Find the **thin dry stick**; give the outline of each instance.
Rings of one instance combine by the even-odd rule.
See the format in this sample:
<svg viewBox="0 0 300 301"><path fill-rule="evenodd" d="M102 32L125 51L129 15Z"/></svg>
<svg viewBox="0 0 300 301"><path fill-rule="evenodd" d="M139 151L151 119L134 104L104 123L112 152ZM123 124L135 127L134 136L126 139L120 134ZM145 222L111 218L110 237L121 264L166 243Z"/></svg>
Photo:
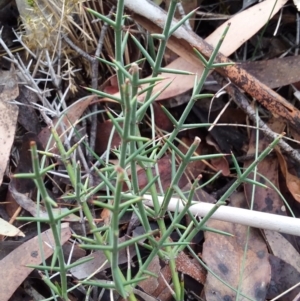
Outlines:
<svg viewBox="0 0 300 301"><path fill-rule="evenodd" d="M106 34L108 29L108 24L104 23L102 27L101 33L98 42L97 48L91 62L92 76L92 89L98 90L98 67L99 63L98 58L100 55L102 51L104 40ZM96 137L97 127L97 115L95 114L97 110L97 103L96 103L94 104L93 104L91 109L93 114L91 127L90 134L90 147L93 151L95 148ZM114 10L114 6L110 11L108 16L109 18L111 17ZM92 158L92 154L90 152L88 155L88 158L91 162Z"/></svg>
<svg viewBox="0 0 300 301"><path fill-rule="evenodd" d="M186 16L183 6L181 2L178 2L177 5L177 9L182 19L183 18ZM190 21L188 20L186 20L184 24L185 25L187 29L192 30L192 28L190 24Z"/></svg>
<svg viewBox="0 0 300 301"><path fill-rule="evenodd" d="M254 109L250 106L247 97L242 93L240 91L235 85L231 84L225 88L228 94L232 97L235 102L249 117L255 123L258 119L258 124L261 129L264 133L266 137L268 137L271 141L278 137L278 134L273 132L260 118L256 116ZM278 143L278 145L288 156L293 158L296 162L300 163L300 154L289 145L281 139ZM223 85L229 82L226 80L215 72L214 71L213 75L215 79L219 84Z"/></svg>

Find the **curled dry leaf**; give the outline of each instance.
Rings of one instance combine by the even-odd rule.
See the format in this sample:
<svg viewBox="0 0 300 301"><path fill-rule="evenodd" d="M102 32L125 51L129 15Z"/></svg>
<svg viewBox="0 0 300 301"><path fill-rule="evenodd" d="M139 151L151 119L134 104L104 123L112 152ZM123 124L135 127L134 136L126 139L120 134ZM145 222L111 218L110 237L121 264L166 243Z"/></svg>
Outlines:
<svg viewBox="0 0 300 301"><path fill-rule="evenodd" d="M172 171L171 156L167 155L157 160L158 174L160 178L161 184L163 191L166 191L170 184L172 180ZM198 161L198 164L195 165L193 161L191 167L189 164L187 167L186 173L183 174L178 183L178 186L181 188L185 186L189 181L189 177L191 177L192 173L192 172L196 172L197 176L198 176L200 172L198 168L203 167L203 163ZM148 183L148 179L146 175L146 173L144 169L140 169L139 171L138 169L138 183L140 188L144 188ZM152 170L154 175L157 175L156 170L153 166ZM157 182L157 189L161 189ZM124 185L124 189L127 189L126 185ZM194 167L194 170L190 169ZM203 170L202 168L201 171Z"/></svg>
<svg viewBox="0 0 300 301"><path fill-rule="evenodd" d="M183 251L176 255L176 267L178 271L184 275L187 275L195 280L199 283L199 287L201 288L200 284L204 284L206 279L206 270L187 255ZM158 285L155 290L150 294L160 300L170 300L171 296L170 288L166 285L171 279L171 271L169 265L165 265L160 271L161 272L157 273L158 277L157 282L158 280ZM148 288L146 292L150 293Z"/></svg>
<svg viewBox="0 0 300 301"><path fill-rule="evenodd" d="M157 298L157 300L171 300L172 296L170 289L166 285L166 283L170 283L171 279L171 271L169 265L167 265L163 267L160 272L160 276L158 278L158 282L159 284L157 288L153 294L153 296Z"/></svg>

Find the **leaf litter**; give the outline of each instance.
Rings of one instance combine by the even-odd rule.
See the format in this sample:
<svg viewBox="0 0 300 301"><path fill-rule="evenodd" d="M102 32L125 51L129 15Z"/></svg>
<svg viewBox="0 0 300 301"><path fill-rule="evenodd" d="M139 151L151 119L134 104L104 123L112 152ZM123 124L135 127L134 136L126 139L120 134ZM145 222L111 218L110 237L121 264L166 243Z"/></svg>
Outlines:
<svg viewBox="0 0 300 301"><path fill-rule="evenodd" d="M55 214L67 213L78 204L73 200L64 199L72 189L70 180L65 175L54 139L49 142L52 124L57 127L58 134L66 145L73 145L91 133L95 104L99 104L95 150L97 155L111 154L109 164L118 165L116 153L121 139L116 132L112 135L113 124L107 117L107 111L117 114L118 108L117 103L83 93L82 87L90 84L86 77L92 75L86 64L73 56L74 66L86 70L80 74L66 73L63 77L64 85L51 80L44 85L45 93L39 93L37 86L28 82L26 87L17 82L24 81L24 75L17 77L16 72L13 68L0 74L2 81L6 83L0 92L1 119L0 126L0 175L3 191L2 199L6 204L0 207L0 232L2 242L11 242L8 237L25 236L18 247L0 260L0 271L4 280L0 300L14 300L13 293L25 286L25 281L33 270L25 265L42 263L37 236L30 239L26 231L26 225L15 219L17 214L45 218L49 216L42 202L37 208L35 187L32 180L12 178L13 173L28 173L32 171L30 144L34 140L40 151L51 152L51 157L46 164L57 164L56 174L44 176L50 196L59 204ZM205 300L235 299L242 300L262 300L274 298L299 282L299 245L295 236L288 235L284 236L277 232L263 231L232 223L210 220L206 226L226 232L228 236L207 231L199 233L190 244L195 256L187 249L177 254L176 268L183 275L186 295ZM232 4L229 8L231 25L218 57L219 62L229 62L229 55L234 65L216 70L261 104L258 109L271 131L280 134L285 131L295 138L300 119L297 103L285 100L296 94L299 77L299 55L268 59L272 52L259 48L261 61L252 61L251 54L255 53L252 38L263 34L261 30L270 19L270 29L266 26L266 36L274 29L274 20L279 20L278 11L288 2L267 0L260 3L244 1L239 8ZM223 153L223 157L207 160L191 162L186 168L186 172L179 182L178 188L183 192L189 192L195 179L201 174L200 185L219 172L220 176L205 187L197 189L194 199L211 203L217 202L214 196L221 196L236 177L230 155L233 152L240 165L246 168L255 160L256 153L260 153L271 143L266 135L260 135L257 142L255 129L251 129L248 117L225 95L221 100L218 96L212 104L208 98L208 105L199 100L188 118L189 123L215 122L211 130L197 128L180 133L178 137L179 150L184 154L196 136L201 138L201 144L194 155ZM191 75L160 74L164 79L154 87L154 94L171 81L170 86L157 98L153 108L156 139L173 130L173 124L166 114L165 106L174 118L178 119L191 94L195 76L200 76L204 68L192 52L194 46L207 58L218 41L227 23L194 19L189 24L196 33L186 29L178 30L170 40L167 61L177 56L166 68L188 71ZM248 181L228 200L229 206L249 208L259 211L289 216L291 210L297 212L299 199L299 163L278 148L258 164L256 181L262 185L256 187L253 195L253 183ZM61 242L66 260L74 262L84 259L91 260L70 270L71 281L83 280L96 272L95 279L102 281L111 281L110 267L102 251L88 252L80 248L79 239L75 244L70 242L71 232L92 237L89 229L80 215L71 213L64 218L71 224L61 224ZM146 300L157 298L163 301L172 299L172 281L169 263L156 256L148 267L149 277L139 283L134 292ZM126 4L131 17L137 25L150 33L157 32L162 25L165 14L160 10L162 18L145 15L128 0ZM82 159L87 157L87 149L82 143L75 158L82 163L82 186L89 179L91 186L101 183L96 170L98 163ZM136 246L120 250L119 265L124 269L131 269L135 274L138 264L137 247L143 259L147 257L147 252L143 247L143 241L139 241ZM172 180L171 155L166 155L159 159L152 172L161 178L160 192L166 192ZM124 242L140 228L135 222L134 214L129 214L120 224L120 242ZM115 74L108 74L106 69L97 83L105 93L118 97ZM40 235L46 259L53 254L53 238L48 230ZM108 209L98 210L93 211L95 223L109 225L110 213ZM140 189L147 187L146 168L138 165L138 184ZM214 93L221 89L221 85L210 76L205 84L206 91ZM275 38L263 37L271 45L282 43L284 32L288 26L283 19L280 36ZM207 39L201 40L201 29L197 28L197 22L207 22L215 31L202 33ZM149 119L140 124L142 135L149 138L149 131L153 125ZM183 1L183 7L186 14L196 8L196 1ZM293 300L300 290L296 288L292 293L288 293L282 300ZM210 3L202 1L201 10L211 10ZM70 293L71 300L80 300L79 289L77 293ZM77 94L67 92L76 82ZM181 225L188 225L192 218L187 215ZM171 241L179 240L175 230L170 237ZM215 6L215 15L222 15L222 9ZM43 110L34 109L36 103L43 103ZM283 14L292 14L294 8L284 9ZM157 1L166 8L171 1ZM134 56L131 48L126 55L126 59ZM178 155L175 159L177 167L182 163ZM48 108L45 99L56 105ZM44 298L49 296L47 290L41 292ZM18 107L12 100L16 100L24 105ZM45 65L38 73L41 78L44 71ZM126 172L130 180L131 174L130 168ZM292 147L297 148L297 143L291 142ZM276 92L270 89L283 87ZM124 183L123 192L129 188ZM107 53L113 48L108 44ZM95 33L99 33L95 22ZM147 76L147 65L143 75ZM156 221L150 223L156 228ZM17 128L17 119L21 128ZM187 33L183 39L182 32ZM98 194L106 193L105 189Z"/></svg>

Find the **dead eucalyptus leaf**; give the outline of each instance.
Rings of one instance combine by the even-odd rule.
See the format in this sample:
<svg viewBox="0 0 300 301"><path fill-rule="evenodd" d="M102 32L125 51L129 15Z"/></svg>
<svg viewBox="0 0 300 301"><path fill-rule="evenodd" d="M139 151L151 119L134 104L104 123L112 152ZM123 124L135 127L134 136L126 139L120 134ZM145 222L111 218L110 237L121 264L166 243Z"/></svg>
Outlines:
<svg viewBox="0 0 300 301"><path fill-rule="evenodd" d="M16 236L23 236L24 238L25 234L23 232L11 224L0 218L0 235L9 236L13 237Z"/></svg>
<svg viewBox="0 0 300 301"><path fill-rule="evenodd" d="M296 56L293 56L273 59L253 62L246 62L241 64L241 67L261 81L263 83L271 88L276 88L298 82L300 77L300 55Z"/></svg>
<svg viewBox="0 0 300 301"><path fill-rule="evenodd" d="M1 144L0 153L0 185L1 185L3 177L7 164L9 157L12 144L14 140L16 126L17 122L18 112L18 106L13 104L9 103L9 101L14 100L19 94L18 83L16 75L14 73L14 68L9 71L0 71L0 135L0 146Z"/></svg>
<svg viewBox="0 0 300 301"><path fill-rule="evenodd" d="M54 247L55 245L53 236L51 230L47 230L40 235L40 237L37 236L29 240L21 245L0 261L0 275L1 281L0 300L8 300L15 291L33 270L33 268L28 268L27 265L39 265L42 261L42 257L39 240L42 242L43 252L43 258L47 259L48 257L52 255L55 249ZM68 222L61 224L61 246L70 238L71 234Z"/></svg>
<svg viewBox="0 0 300 301"><path fill-rule="evenodd" d="M63 118L55 118L53 121L54 126L56 126L56 129L61 138L65 136L76 124L78 120L82 115L83 113L94 99L96 97L93 95L89 95L91 96L84 97L78 100L67 108L67 109L63 114ZM46 149L47 144L52 135L50 127L46 127L39 133L38 137L44 148ZM54 139L52 139L48 149L52 149L53 154L58 150L54 147L55 143ZM63 131L61 126L62 124L64 129L65 127L65 131Z"/></svg>

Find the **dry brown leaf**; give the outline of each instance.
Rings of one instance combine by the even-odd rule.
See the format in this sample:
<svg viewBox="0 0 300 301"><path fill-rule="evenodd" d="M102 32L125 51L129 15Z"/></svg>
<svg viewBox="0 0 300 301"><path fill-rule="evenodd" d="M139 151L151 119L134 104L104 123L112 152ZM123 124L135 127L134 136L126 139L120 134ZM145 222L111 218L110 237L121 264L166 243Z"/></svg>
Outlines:
<svg viewBox="0 0 300 301"><path fill-rule="evenodd" d="M210 159L211 164L217 171L221 171L224 176L226 176L230 175L230 171L229 164L225 157L222 157L218 158L214 158ZM207 144L212 146L219 152L217 153L222 153L218 145L213 139L214 138L210 136L212 135L208 135L206 138L206 140Z"/></svg>
<svg viewBox="0 0 300 301"><path fill-rule="evenodd" d="M299 253L293 246L283 235L278 232L269 230L264 230L265 235L270 249L272 252L272 254L283 260L292 266L300 273L300 255Z"/></svg>
<svg viewBox="0 0 300 301"><path fill-rule="evenodd" d="M60 121L60 123L56 128L57 131L60 136L60 137L64 137L70 130L71 128L75 127L76 123L86 109L94 99L95 98L94 94L89 96L85 97L78 100L75 103L68 107L68 108L61 120L58 119L60 118L55 118L53 121L54 126L57 125L57 122ZM49 127L45 127L39 134L38 137L44 149L46 149L47 144L51 136L51 130ZM54 139L52 139L48 149L52 149L55 143ZM61 127L59 126L63 123L66 130L67 131L63 132ZM56 152L53 148L52 152Z"/></svg>
<svg viewBox="0 0 300 301"><path fill-rule="evenodd" d="M295 296L300 292L300 288L298 284L292 291L287 292L293 286L300 282L300 273L291 265L277 257L270 254L269 257L270 265L271 263L272 276L268 291L266 298L268 300L275 298L279 295L285 292L284 296L278 300L290 301L294 300Z"/></svg>
<svg viewBox="0 0 300 301"><path fill-rule="evenodd" d="M39 265L42 261L41 251L39 245L40 240L43 242L43 248L44 258L48 259L47 258L52 255L54 250L53 246L55 245L53 236L51 230L47 230L41 234L40 238L39 237L35 237L29 240L13 251L8 255L0 261L0 277L1 281L0 300L8 300L14 292L21 284L26 278L33 270L32 268L29 268L25 265ZM61 246L70 238L71 234L68 222L61 225Z"/></svg>
<svg viewBox="0 0 300 301"><path fill-rule="evenodd" d="M22 103L21 109L22 108L19 112L18 121L28 132L31 132L37 134L41 131L41 124L36 108L32 105L37 103L39 99L37 93L27 87L23 85L20 85L20 91L19 95L16 100L17 101L21 103Z"/></svg>
<svg viewBox="0 0 300 301"><path fill-rule="evenodd" d="M167 155L157 160L158 172L160 179L163 191L166 191L169 187L172 180L171 160L171 156ZM146 175L146 173L144 169L140 169L139 171L138 169L138 180L139 186L141 189L145 187L148 183L148 179ZM191 170L187 169L189 168L188 166L186 171L179 180L178 185L181 189L183 187L189 182L189 178L191 177ZM156 170L153 166L152 170L154 175L157 175ZM201 162L198 165L204 166L203 165ZM157 185L157 189L159 189L158 183ZM197 173L198 177L199 173ZM126 185L124 185L125 189Z"/></svg>
<svg viewBox="0 0 300 301"><path fill-rule="evenodd" d="M113 123L109 120L106 121L102 123L98 123L96 139L95 148L96 153L102 155L106 150L107 149L109 140L112 133L112 130L114 127ZM112 140L111 141L111 149L113 149L119 147L121 143L121 139L117 131L114 131Z"/></svg>
<svg viewBox="0 0 300 301"><path fill-rule="evenodd" d="M187 275L195 280L199 283L199 287L201 288L201 284L205 284L206 274L206 270L196 262L183 252L180 252L176 257L176 267L179 272L185 275ZM167 265L162 268L158 278L159 285L156 289L152 294L155 297L160 300L169 300L172 296L169 287L165 284L170 282L171 278L171 271L169 265Z"/></svg>
<svg viewBox="0 0 300 301"><path fill-rule="evenodd" d="M195 264L195 262L183 252L181 252L177 255L176 260L176 267L178 271L182 273L191 277L201 284L204 284L206 279L206 273L205 269L198 264Z"/></svg>
<svg viewBox="0 0 300 301"><path fill-rule="evenodd" d="M241 63L241 67L246 70L255 77L263 83L271 88L276 88L298 82L300 77L300 55L296 56L292 56L267 60L252 62L254 61L249 62Z"/></svg>
<svg viewBox="0 0 300 301"><path fill-rule="evenodd" d="M174 126L172 122L167 116L163 110L160 104L156 103L153 103L154 120L155 126L159 128L159 129L167 132L171 132L174 128Z"/></svg>
<svg viewBox="0 0 300 301"><path fill-rule="evenodd" d="M219 222L211 219L207 225L212 228L232 234L234 236L231 237L210 232L205 232L205 239L202 256L208 267L226 282L234 288L239 288L240 292L250 297L254 300L265 300L264 298L271 275L271 269L268 260L268 251L266 245L257 229L251 228L248 237L248 228L239 224L235 224L227 222ZM215 276L208 272L205 288L207 301L216 300L225 300L227 295L229 300L235 300L235 292L225 285L220 282ZM243 193L235 192L230 199L230 204L234 207L245 208L246 202ZM238 300L249 300L240 295ZM248 243L246 254L244 252L246 243Z"/></svg>
<svg viewBox="0 0 300 301"><path fill-rule="evenodd" d="M287 164L285 159L281 153L279 149L276 149L276 152L279 164L282 172L285 178L287 187L295 199L296 201L300 202L300 179L296 176L292 174L288 171Z"/></svg>
<svg viewBox="0 0 300 301"><path fill-rule="evenodd" d="M192 180L196 178L205 170L207 163L206 161L198 160L196 161L192 161L187 164L185 170L185 174L188 178ZM188 150L192 145L194 141L195 140L187 137L183 137L180 139L181 143L180 145L179 143L178 149L184 154L186 154ZM203 155L204 144L202 143L201 142L195 151L194 155L196 156ZM184 187L181 184L180 187Z"/></svg>
<svg viewBox="0 0 300 301"><path fill-rule="evenodd" d="M239 290L239 292L255 300L261 301L265 300L268 283L270 282L271 270L268 258L268 251L266 246L260 235L259 231L255 229L250 229L249 236L247 235L247 227L241 225L211 220L207 223L209 227L232 234L234 236L230 237L206 231L205 234L205 242L203 246L203 259L211 270L224 281L232 287ZM209 272L205 285L206 301L229 300L236 300L236 294L231 288L225 285ZM243 255L248 236L249 241L245 256ZM248 300L240 295L238 300Z"/></svg>
<svg viewBox="0 0 300 301"><path fill-rule="evenodd" d="M158 281L159 285L153 294L153 296L157 298L157 300L165 300L169 301L172 297L172 294L169 288L169 287L166 286L166 283L170 283L172 277L171 272L169 265L167 265L161 269L161 272L159 278L158 276Z"/></svg>
<svg viewBox="0 0 300 301"><path fill-rule="evenodd" d="M159 285L158 278L152 276L148 276L150 277L138 283L139 287L141 287L146 294L152 295L156 290ZM147 271L148 271L156 275L159 275L161 268L160 261L158 256L155 256L148 266Z"/></svg>
<svg viewBox="0 0 300 301"><path fill-rule="evenodd" d="M1 144L0 153L0 185L1 185L3 177L7 164L9 157L12 144L14 140L16 126L17 122L18 112L18 106L8 102L17 98L19 94L18 84L16 76L13 69L10 71L0 71L0 80L2 84L0 86L0 146Z"/></svg>
<svg viewBox="0 0 300 301"><path fill-rule="evenodd" d="M300 291L294 298L292 301L299 301L300 297Z"/></svg>

